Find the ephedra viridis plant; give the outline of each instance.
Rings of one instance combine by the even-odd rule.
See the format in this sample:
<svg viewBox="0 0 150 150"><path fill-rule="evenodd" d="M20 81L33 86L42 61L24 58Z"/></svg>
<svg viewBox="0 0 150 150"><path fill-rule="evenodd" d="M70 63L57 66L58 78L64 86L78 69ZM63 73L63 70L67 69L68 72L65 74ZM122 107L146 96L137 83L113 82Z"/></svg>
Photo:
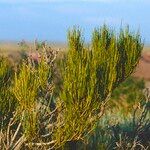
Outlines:
<svg viewBox="0 0 150 150"><path fill-rule="evenodd" d="M60 98L63 104L62 116L59 119L61 123L63 119L63 123L59 126L55 136L59 140L58 145L64 144L70 148L77 148L78 143L82 142L86 142L86 138L92 133L92 130L95 126L96 122L100 120L101 116L103 115L105 106L113 90L129 76L134 70L139 60L143 46L139 33L135 34L129 31L129 27L120 30L119 34L116 34L113 30L109 29L106 25L100 28L96 28L93 32L90 46L87 47L83 39L82 33L80 29L76 28L68 32L68 51L65 58L62 69L63 85L62 91L60 93Z"/></svg>

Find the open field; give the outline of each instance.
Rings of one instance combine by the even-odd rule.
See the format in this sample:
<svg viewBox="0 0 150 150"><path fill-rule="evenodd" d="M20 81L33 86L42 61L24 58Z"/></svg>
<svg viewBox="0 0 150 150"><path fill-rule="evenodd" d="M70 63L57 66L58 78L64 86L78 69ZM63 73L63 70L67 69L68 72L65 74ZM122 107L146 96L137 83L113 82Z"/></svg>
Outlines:
<svg viewBox="0 0 150 150"><path fill-rule="evenodd" d="M18 53L21 49L20 45L18 44L20 43L14 42L0 42L0 53L4 55L10 55L8 54ZM64 50L66 48L66 44L61 42L50 42L49 45L54 49L60 49ZM31 43L27 42L28 45L34 45L34 43ZM29 50L30 52L30 49Z"/></svg>

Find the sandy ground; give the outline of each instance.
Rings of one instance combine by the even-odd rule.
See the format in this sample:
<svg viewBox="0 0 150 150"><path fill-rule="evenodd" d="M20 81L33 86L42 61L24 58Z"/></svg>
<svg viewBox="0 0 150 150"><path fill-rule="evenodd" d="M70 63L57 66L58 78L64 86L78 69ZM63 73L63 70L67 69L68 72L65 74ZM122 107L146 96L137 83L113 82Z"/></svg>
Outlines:
<svg viewBox="0 0 150 150"><path fill-rule="evenodd" d="M142 78L146 80L149 80L150 82L150 52L143 52L143 53L140 60L138 65L135 71L134 76L137 77Z"/></svg>
<svg viewBox="0 0 150 150"><path fill-rule="evenodd" d="M141 58L137 67L134 74L132 75L134 76L145 80L146 82L146 87L150 89L150 51L144 51L142 54Z"/></svg>

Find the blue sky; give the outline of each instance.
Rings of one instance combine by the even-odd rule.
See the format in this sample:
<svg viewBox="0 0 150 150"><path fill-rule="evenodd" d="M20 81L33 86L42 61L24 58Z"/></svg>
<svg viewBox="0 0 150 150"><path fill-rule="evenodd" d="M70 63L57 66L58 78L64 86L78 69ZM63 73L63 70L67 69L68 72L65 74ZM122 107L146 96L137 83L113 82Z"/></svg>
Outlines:
<svg viewBox="0 0 150 150"><path fill-rule="evenodd" d="M66 36L67 30L75 25L80 26L83 30L85 36L85 40L90 40L91 33L94 28L100 26L105 23L114 28L118 29L122 24L124 25L129 24L132 30L136 30L140 28L141 34L146 43L150 43L150 0L0 0L0 40L23 40L21 39L29 40L40 39L38 40L59 41L66 42Z"/></svg>

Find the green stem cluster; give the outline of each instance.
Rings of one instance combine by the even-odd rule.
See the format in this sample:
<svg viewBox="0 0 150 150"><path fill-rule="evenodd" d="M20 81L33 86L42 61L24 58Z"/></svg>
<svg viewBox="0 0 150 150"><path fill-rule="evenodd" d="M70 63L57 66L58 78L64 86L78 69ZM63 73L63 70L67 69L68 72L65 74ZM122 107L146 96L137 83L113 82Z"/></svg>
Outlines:
<svg viewBox="0 0 150 150"><path fill-rule="evenodd" d="M93 128L95 123L98 119L103 110L102 107L105 102L114 89L128 77L134 70L139 60L143 46L140 38L139 33L134 34L130 32L128 26L124 31L122 28L118 35L114 31L110 29L105 25L103 27L95 29L92 35L91 48L86 47L80 30L75 28L69 31L68 36L68 51L66 59L63 63L63 69L62 73L63 79L63 89L60 95L60 97L64 104L65 109L63 112L64 121L65 123L63 127L60 127L59 133L56 137L60 136L60 142L65 141L64 137L70 141L83 140L86 136Z"/></svg>

